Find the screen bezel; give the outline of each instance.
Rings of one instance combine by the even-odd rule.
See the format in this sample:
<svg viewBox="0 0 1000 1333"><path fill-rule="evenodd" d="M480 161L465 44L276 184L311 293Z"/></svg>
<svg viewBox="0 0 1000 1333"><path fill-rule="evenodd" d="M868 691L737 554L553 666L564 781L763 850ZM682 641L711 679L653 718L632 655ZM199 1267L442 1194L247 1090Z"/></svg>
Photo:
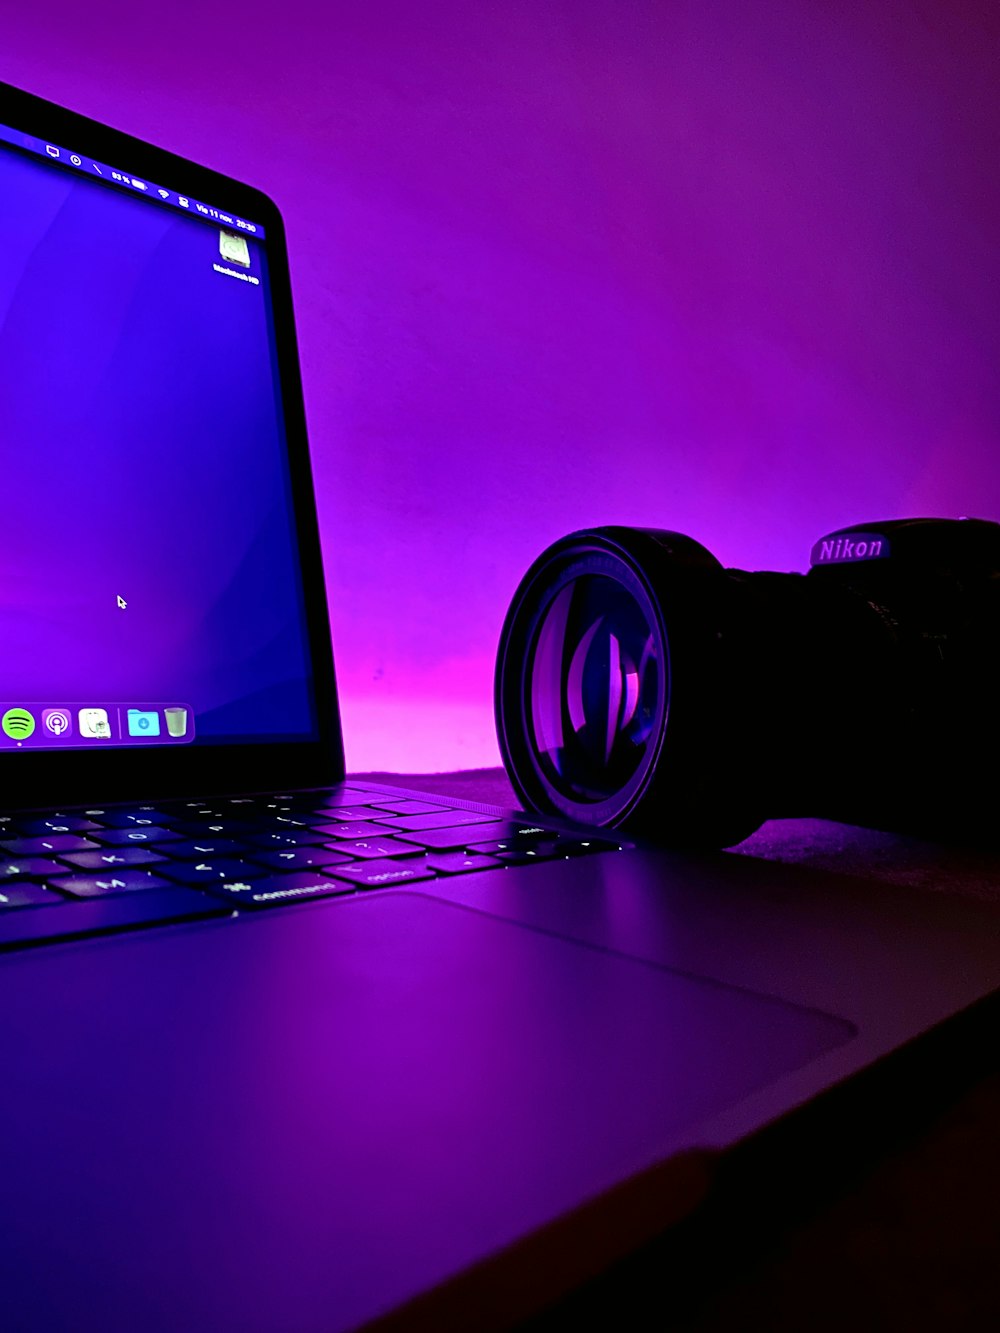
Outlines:
<svg viewBox="0 0 1000 1333"><path fill-rule="evenodd" d="M76 151L213 203L215 207L263 223L271 285L275 333L295 526L302 573L303 599L318 738L313 741L170 747L111 747L99 750L36 751L4 754L2 806L13 809L91 803L315 788L338 780L344 776L344 760L314 488L308 446L285 234L282 218L274 202L259 190L93 120L0 82L0 122L31 136L72 145Z"/></svg>

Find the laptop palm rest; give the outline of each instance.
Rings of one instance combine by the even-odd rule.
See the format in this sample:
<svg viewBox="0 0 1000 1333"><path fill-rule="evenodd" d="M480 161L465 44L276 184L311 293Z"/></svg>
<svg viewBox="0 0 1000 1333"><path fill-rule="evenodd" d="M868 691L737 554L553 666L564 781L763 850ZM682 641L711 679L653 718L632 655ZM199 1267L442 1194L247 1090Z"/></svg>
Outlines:
<svg viewBox="0 0 1000 1333"><path fill-rule="evenodd" d="M81 1329L350 1328L426 1289L670 1153L684 1128L850 1038L854 1029L837 1018L566 940L421 894L401 892L7 956L0 960L0 998L8 1015L31 1014L30 1025L8 1022L0 1039L9 1119L0 1164L11 1227L0 1262L5 1308L12 1322ZM53 1256L51 1220L75 1243Z"/></svg>

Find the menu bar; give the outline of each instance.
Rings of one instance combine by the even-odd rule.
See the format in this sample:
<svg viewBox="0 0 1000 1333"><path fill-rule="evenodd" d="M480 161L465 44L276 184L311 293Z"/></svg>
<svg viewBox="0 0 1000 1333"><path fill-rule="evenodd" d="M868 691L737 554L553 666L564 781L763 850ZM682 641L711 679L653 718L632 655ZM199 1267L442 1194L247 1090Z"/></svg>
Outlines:
<svg viewBox="0 0 1000 1333"><path fill-rule="evenodd" d="M80 154L61 145L38 139L0 124L0 142L6 142L91 177L98 177L113 187L144 196L161 205L192 214L263 239L266 234L262 225L242 218L184 194L130 174L110 165Z"/></svg>

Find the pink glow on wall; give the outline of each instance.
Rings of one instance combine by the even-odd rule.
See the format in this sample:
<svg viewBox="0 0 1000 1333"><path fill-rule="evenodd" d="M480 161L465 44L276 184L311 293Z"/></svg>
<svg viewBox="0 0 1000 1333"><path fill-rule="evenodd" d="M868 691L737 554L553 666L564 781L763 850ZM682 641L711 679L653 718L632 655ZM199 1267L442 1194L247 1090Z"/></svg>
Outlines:
<svg viewBox="0 0 1000 1333"><path fill-rule="evenodd" d="M528 562L552 539L576 527L618 521L686 529L727 561L747 567L805 568L812 540L829 527L922 512L1000 518L1000 304L997 300L1000 194L995 161L1000 14L985 0L940 5L772 0L759 5L575 0L496 3L242 4L227 24L190 0L154 12L118 1L86 7L55 0L42 10L2 3L1 77L262 186L280 202L287 220L349 764L417 769L497 762L491 715L492 656L507 601Z"/></svg>

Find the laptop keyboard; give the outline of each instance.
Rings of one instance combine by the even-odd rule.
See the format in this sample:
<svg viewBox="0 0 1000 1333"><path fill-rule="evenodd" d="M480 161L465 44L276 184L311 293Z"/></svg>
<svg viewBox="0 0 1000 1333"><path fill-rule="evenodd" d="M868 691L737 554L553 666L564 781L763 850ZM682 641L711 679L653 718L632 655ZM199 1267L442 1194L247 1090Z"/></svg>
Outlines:
<svg viewBox="0 0 1000 1333"><path fill-rule="evenodd" d="M612 838L560 833L530 821L498 817L449 806L446 801L413 799L344 786L318 792L166 802L0 817L0 945L18 945L247 909L259 910L311 899L331 897L621 848Z"/></svg>

